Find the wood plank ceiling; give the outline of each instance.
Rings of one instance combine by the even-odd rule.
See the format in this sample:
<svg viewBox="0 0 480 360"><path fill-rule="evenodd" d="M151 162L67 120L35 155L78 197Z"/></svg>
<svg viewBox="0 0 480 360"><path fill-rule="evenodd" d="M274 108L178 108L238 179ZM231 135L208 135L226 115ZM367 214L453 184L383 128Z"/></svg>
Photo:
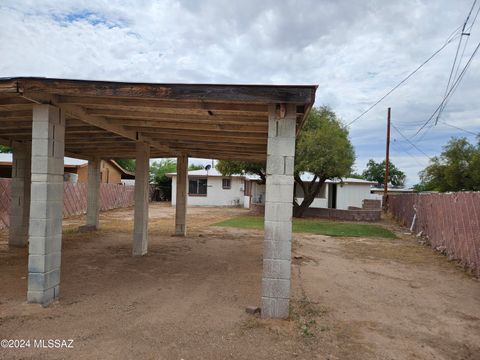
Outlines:
<svg viewBox="0 0 480 360"><path fill-rule="evenodd" d="M66 128L65 149L66 155L86 159L95 156L106 158L135 158L135 141L147 142L151 147L151 157L174 157L181 154L186 154L191 157L262 161L266 159L268 104L297 104L297 124L299 129L314 101L316 86L211 85L122 83L112 82L37 78L9 78L0 80L0 142L8 146L12 141L25 142L31 141L31 131L32 105L36 103L47 103L60 107L66 113Z"/></svg>

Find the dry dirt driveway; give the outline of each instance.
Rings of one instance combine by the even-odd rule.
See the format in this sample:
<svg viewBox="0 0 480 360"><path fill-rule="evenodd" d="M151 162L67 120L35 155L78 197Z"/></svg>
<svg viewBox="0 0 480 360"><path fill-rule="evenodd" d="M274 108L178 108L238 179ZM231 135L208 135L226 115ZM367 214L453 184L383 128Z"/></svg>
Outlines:
<svg viewBox="0 0 480 360"><path fill-rule="evenodd" d="M8 249L4 232L0 241L0 339L74 339L73 349L0 349L0 358L5 359L360 359L480 359L480 282L472 278L442 256L420 245L397 229L400 239L331 238L326 236L294 234L293 295L291 319L287 321L265 321L244 313L245 306L259 304L262 261L262 233L258 231L211 227L209 224L246 212L240 209L189 209L189 236L183 239L169 236L173 231L173 209L167 206L156 204L151 206L149 255L141 258L131 258L132 210L126 209L103 213L101 217L102 230L91 234L79 233L74 229L83 222L81 218L65 220L62 262L61 300L46 308L25 303L27 280L27 249Z"/></svg>

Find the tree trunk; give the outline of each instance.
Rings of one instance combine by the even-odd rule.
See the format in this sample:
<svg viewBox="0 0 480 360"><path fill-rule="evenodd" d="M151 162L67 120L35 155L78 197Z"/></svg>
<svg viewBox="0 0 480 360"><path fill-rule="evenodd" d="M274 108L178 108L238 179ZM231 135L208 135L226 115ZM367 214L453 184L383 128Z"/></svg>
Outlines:
<svg viewBox="0 0 480 360"><path fill-rule="evenodd" d="M294 200L293 216L298 218L303 217L304 213L308 209L315 199L324 183L326 179L320 177L318 183L311 182L307 187L304 182L300 178L300 176L295 176L295 181L301 186L304 193L303 201L300 205ZM313 180L316 181L316 175Z"/></svg>

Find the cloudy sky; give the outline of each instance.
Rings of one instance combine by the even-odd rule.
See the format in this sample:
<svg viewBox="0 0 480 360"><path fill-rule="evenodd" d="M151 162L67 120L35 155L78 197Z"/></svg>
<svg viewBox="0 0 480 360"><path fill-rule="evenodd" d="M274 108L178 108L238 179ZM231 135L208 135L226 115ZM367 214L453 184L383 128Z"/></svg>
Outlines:
<svg viewBox="0 0 480 360"><path fill-rule="evenodd" d="M396 130L392 130L391 160L407 173L409 185L418 182L417 172L428 163L428 156L436 156L451 136L465 136L473 142L480 128L480 56L475 57L436 126L428 126L416 137L411 138L437 107L443 98L458 44L459 29L471 8L473 0L400 0L396 1L342 0L337 1L301 0L292 1L224 0L106 1L1 0L0 8L0 77L37 76L88 79L154 82L300 84L319 84L315 105L328 105L348 124L443 45L452 34L457 37L427 65L371 111L350 126L350 135L357 152L356 169L361 172L369 158L380 160L384 158L386 107L392 107L393 123L416 147L407 142ZM463 53L459 74L480 40L480 24L474 23L464 52L461 46L459 56ZM470 20L468 29L480 6L476 4Z"/></svg>

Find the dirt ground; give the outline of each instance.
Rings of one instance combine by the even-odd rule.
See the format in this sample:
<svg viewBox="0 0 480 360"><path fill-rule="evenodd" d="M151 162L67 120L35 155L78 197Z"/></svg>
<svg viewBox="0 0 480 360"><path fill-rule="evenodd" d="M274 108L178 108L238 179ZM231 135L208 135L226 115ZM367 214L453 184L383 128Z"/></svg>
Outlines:
<svg viewBox="0 0 480 360"><path fill-rule="evenodd" d="M132 209L115 210L101 215L101 230L95 233L80 233L75 229L84 221L81 217L65 221L63 245L60 301L46 308L26 303L27 249L8 249L5 232L0 235L0 339L73 339L73 349L0 349L0 359L11 359L312 359L480 359L480 282L468 275L444 257L421 245L394 225L400 239L340 238L294 233L294 251L291 317L289 321L266 321L245 313L245 306L259 305L262 262L262 232L209 226L213 223L246 212L241 209L189 208L189 235L185 238L173 237L173 208L155 203L151 208L149 254L141 258L131 257Z"/></svg>

